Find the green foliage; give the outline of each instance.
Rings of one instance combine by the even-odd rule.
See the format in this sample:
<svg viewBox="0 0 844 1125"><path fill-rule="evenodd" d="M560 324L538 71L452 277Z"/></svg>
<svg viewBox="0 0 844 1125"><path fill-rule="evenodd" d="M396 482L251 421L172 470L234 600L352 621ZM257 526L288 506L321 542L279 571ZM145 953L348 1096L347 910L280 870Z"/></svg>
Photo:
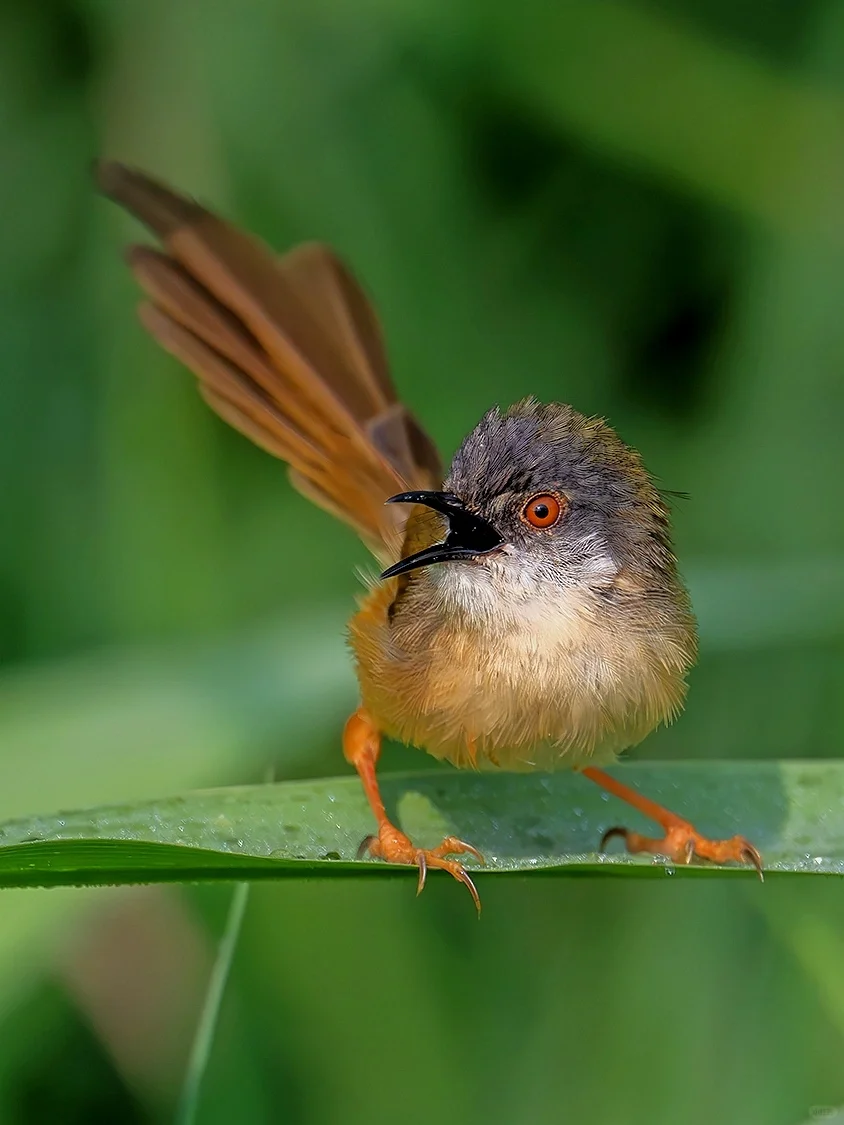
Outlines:
<svg viewBox="0 0 844 1125"><path fill-rule="evenodd" d="M0 887L106 884L398 873L403 869L355 858L359 843L373 829L372 818L357 779L351 777L205 791L161 800L0 823ZM447 834L470 840L485 855L485 872L637 875L734 873L743 869L700 865L676 867L654 857L596 853L596 843L617 815L630 826L649 831L645 820L625 806L609 807L605 794L583 779L568 775L465 774L448 770L412 775L388 775L383 784L385 803L419 846L433 847ZM720 763L631 764L619 769L625 781L701 824L714 839L744 833L762 850L768 873L844 874L844 820L837 815L844 804L844 762Z"/></svg>
<svg viewBox="0 0 844 1125"><path fill-rule="evenodd" d="M176 1114L175 1125L194 1125L199 1111L202 1082L207 1068L224 993L229 976L244 918L249 896L249 883L239 883L235 887L225 927L209 981L208 988L192 1046L183 1088Z"/></svg>
<svg viewBox="0 0 844 1125"><path fill-rule="evenodd" d="M774 861L840 860L841 785L837 771L844 737L844 526L840 514L844 259L841 109L844 96L844 9L832 0L576 0L570 3L221 0L7 0L0 8L0 212L5 218L0 267L0 815L34 825L33 813L101 805L170 808L151 796L258 782L270 762L281 779L335 774L340 726L355 700L341 634L367 556L350 534L293 494L277 464L225 429L199 402L189 379L139 332L120 246L139 232L91 192L89 161L101 155L130 160L174 181L284 248L302 237L331 240L353 264L377 299L399 388L448 454L488 405L534 394L607 415L667 487L692 494L675 505L678 553L701 618L702 653L683 718L636 753L703 831L746 831ZM434 878L418 903L408 881L369 863L366 877L255 883L199 1108L198 1125L359 1122L591 1122L792 1125L844 1100L844 899L838 879L712 878L700 867L667 880L480 876L485 912L481 926L449 880ZM228 890L4 890L0 915L0 1123L171 1121ZM553 847L589 852L602 825L629 815L578 778L553 779ZM505 799L460 808L461 832L474 829L494 860L532 783L518 779ZM79 841L0 849L43 879L51 846L57 879L79 872ZM326 822L325 849L349 857L368 821L353 782L341 781L348 838ZM420 770L427 762L417 751L387 747L382 769ZM511 782L451 774L445 794ZM407 823L436 828L420 800L400 804ZM119 857L119 844L86 845L84 857ZM412 782L438 808L436 775ZM279 842L280 827L267 808L263 840ZM611 872L662 870L613 858ZM823 777L814 795L795 778ZM268 803L287 783L253 796Z"/></svg>

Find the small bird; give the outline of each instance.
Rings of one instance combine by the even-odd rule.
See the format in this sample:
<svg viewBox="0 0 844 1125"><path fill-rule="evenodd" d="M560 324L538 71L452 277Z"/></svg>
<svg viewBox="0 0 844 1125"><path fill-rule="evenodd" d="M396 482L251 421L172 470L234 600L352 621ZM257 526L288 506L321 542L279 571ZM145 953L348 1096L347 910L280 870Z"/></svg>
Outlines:
<svg viewBox="0 0 844 1125"><path fill-rule="evenodd" d="M479 893L459 856L483 857L471 844L450 836L433 849L420 848L388 818L376 773L383 735L417 746L459 768L519 771L572 768L644 813L663 829L659 838L611 827L600 844L620 835L629 851L659 853L686 864L694 859L752 864L762 874L760 852L742 836L717 841L600 769L680 711L697 651L696 622L675 562L667 504L636 453L601 419L582 415L568 405L525 399L507 409L491 408L461 443L445 475L433 441L396 396L376 315L351 273L327 246L306 243L279 257L259 241L136 169L106 161L95 168L99 189L135 216L159 239L162 248L130 246L127 261L146 296L138 314L147 331L197 376L201 395L219 416L262 448L288 464L292 483L304 495L354 528L385 569L366 593L348 627L360 688L360 705L345 726L342 749L359 775L377 824L360 853L418 868L420 892L430 868L444 869L468 888L479 911Z"/></svg>

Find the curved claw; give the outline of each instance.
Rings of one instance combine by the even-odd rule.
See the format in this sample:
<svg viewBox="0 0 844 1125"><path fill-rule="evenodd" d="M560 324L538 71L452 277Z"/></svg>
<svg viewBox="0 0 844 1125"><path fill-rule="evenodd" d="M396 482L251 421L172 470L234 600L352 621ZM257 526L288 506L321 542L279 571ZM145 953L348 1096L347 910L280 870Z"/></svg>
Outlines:
<svg viewBox="0 0 844 1125"><path fill-rule="evenodd" d="M460 850L472 855L482 866L486 866L486 861L484 855L477 849L473 846L463 841L459 840L457 842L460 846Z"/></svg>
<svg viewBox="0 0 844 1125"><path fill-rule="evenodd" d="M485 856L473 846L453 836L448 836L431 853L443 859L449 855L466 853L470 854L484 866L486 865Z"/></svg>
<svg viewBox="0 0 844 1125"><path fill-rule="evenodd" d="M417 897L421 894L426 884L427 872L427 860L425 852L421 850L417 852L416 859L418 870Z"/></svg>
<svg viewBox="0 0 844 1125"><path fill-rule="evenodd" d="M371 834L364 837L359 846L356 853L356 860L362 860L368 854L371 852L372 846L377 838Z"/></svg>
<svg viewBox="0 0 844 1125"><path fill-rule="evenodd" d="M476 910L478 919L480 919L482 908L480 897L475 885L473 881L463 867L459 867L459 872L452 872L455 876L468 890L473 900Z"/></svg>
<svg viewBox="0 0 844 1125"><path fill-rule="evenodd" d="M599 852L604 852L608 841L613 838L620 837L627 841L628 830L620 826L613 826L605 831L601 839L599 846Z"/></svg>
<svg viewBox="0 0 844 1125"><path fill-rule="evenodd" d="M468 873L457 861L442 858L429 853L420 852L417 861L420 867L420 879L423 868L429 866L446 871L466 887L471 895L479 918L482 910L480 897L475 885ZM421 882L424 886L424 878Z"/></svg>
<svg viewBox="0 0 844 1125"><path fill-rule="evenodd" d="M761 855L757 849L747 841L744 841L741 851L741 858L743 862L754 867L759 877L760 881L764 882L764 874Z"/></svg>

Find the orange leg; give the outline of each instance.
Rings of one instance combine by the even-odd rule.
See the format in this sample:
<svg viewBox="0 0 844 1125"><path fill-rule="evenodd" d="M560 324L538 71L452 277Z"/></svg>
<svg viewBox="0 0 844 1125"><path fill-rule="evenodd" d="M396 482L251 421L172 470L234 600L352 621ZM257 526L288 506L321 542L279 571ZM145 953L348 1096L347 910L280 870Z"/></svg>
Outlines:
<svg viewBox="0 0 844 1125"><path fill-rule="evenodd" d="M763 879L762 859L758 850L742 836L735 836L727 840L714 841L700 835L690 823L610 776L602 770L589 767L581 771L584 775L604 789L637 809L664 829L662 838L650 838L620 827L613 827L604 834L601 843L601 851L610 838L619 836L624 839L629 853L647 852L666 855L675 862L689 864L695 857L721 864L732 862L752 865Z"/></svg>
<svg viewBox="0 0 844 1125"><path fill-rule="evenodd" d="M417 894L424 889L428 868L438 868L448 872L469 890L479 914L481 909L480 899L473 881L460 863L447 857L454 854L469 853L483 863L483 857L474 847L454 837L446 837L436 848L428 850L417 848L408 837L392 824L387 815L379 789L376 772L381 742L380 734L365 710L360 709L349 718L344 730L343 743L345 757L357 770L378 825L378 834L364 838L359 850L359 856L368 853L387 862L417 866L419 870Z"/></svg>

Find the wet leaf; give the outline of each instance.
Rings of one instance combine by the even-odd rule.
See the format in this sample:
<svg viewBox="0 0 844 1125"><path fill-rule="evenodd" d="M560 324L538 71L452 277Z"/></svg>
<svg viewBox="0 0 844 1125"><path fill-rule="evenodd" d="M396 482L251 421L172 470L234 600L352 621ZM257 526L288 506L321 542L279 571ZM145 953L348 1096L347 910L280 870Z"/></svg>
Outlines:
<svg viewBox="0 0 844 1125"><path fill-rule="evenodd" d="M203 791L157 801L9 821L0 826L0 885L8 887L130 883L395 873L397 869L355 857L359 843L374 825L356 777L345 777ZM384 775L383 788L387 808L419 845L432 846L446 833L466 838L485 854L489 873L534 871L558 874L653 875L676 869L661 860L616 852L603 856L595 852L604 829L619 823L652 832L641 817L581 777L571 774L541 775L478 774L436 771L410 775ZM844 874L844 762L713 762L707 763L637 763L618 766L618 775L693 822L702 832L717 837L743 833L762 850L767 873ZM681 875L753 875L752 871L699 865L676 870Z"/></svg>

